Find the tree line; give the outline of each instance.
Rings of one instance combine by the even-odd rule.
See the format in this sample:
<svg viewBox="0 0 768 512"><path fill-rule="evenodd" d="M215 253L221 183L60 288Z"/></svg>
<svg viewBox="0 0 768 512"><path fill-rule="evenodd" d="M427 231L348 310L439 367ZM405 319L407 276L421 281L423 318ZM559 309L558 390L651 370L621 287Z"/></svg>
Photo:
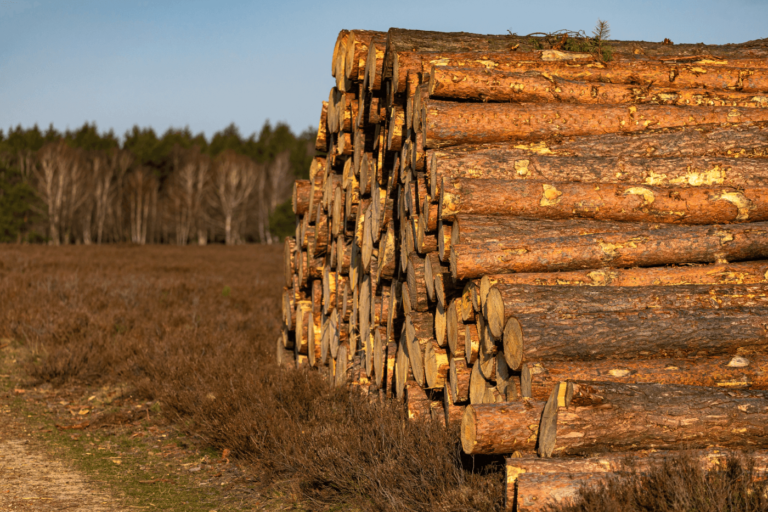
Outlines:
<svg viewBox="0 0 768 512"><path fill-rule="evenodd" d="M0 130L0 242L27 242L57 245L131 242L136 244L157 243L189 244L262 242L271 243L293 232L294 223L290 202L293 180L306 176L314 153L315 133L310 129L296 136L287 125L266 122L259 134L243 137L234 124L214 134L209 141L203 134L194 135L187 129L169 129L159 137L153 129L134 127L120 141L112 131L99 133L96 125L87 123L77 130L60 132L51 127L44 131L37 127Z"/></svg>

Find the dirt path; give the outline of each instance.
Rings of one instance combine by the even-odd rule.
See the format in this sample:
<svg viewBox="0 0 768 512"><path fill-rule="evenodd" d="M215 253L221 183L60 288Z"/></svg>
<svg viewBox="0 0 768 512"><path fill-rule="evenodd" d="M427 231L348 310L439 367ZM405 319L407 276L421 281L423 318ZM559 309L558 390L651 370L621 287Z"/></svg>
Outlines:
<svg viewBox="0 0 768 512"><path fill-rule="evenodd" d="M113 496L83 474L47 454L40 441L13 419L10 409L0 404L0 511L36 511L45 512L52 511L93 512L122 510Z"/></svg>

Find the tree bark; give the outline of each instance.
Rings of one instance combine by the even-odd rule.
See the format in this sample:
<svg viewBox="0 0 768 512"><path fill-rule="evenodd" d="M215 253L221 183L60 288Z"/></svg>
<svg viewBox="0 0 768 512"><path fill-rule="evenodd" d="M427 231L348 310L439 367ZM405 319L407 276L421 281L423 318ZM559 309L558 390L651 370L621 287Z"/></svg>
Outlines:
<svg viewBox="0 0 768 512"><path fill-rule="evenodd" d="M635 230L649 230L659 225L647 223L641 224L637 223L629 224L619 222L599 221L588 219L568 219L562 220L518 218L512 217L476 215L460 213L455 216L451 226L451 242L457 245L479 247L483 246L487 249L505 248L514 245L523 244L532 238L549 238L565 236L576 236L600 233L622 233L627 231L629 227Z"/></svg>
<svg viewBox="0 0 768 512"><path fill-rule="evenodd" d="M427 174L431 195L436 198L441 177L471 177L541 179L561 177L562 181L581 181L586 182L607 181L611 175L616 182L633 181L648 184L662 184L679 182L734 185L749 184L753 176L759 176L765 166L762 160L751 158L768 155L768 125L764 123L746 123L726 126L711 125L658 129L650 129L644 133L624 133L597 135L588 137L557 137L538 143L511 142L498 144L466 145L428 151L426 160L428 164Z"/></svg>
<svg viewBox="0 0 768 512"><path fill-rule="evenodd" d="M743 187L764 185L768 179L768 165L763 158L701 157L686 158L676 157L655 157L551 156L536 156L526 150L500 148L468 152L452 151L448 150L435 150L432 154L430 169L430 187L433 193L438 193L441 181L462 178L478 178L508 180L528 180L591 183L624 183L638 185L675 186L722 186Z"/></svg>
<svg viewBox="0 0 768 512"><path fill-rule="evenodd" d="M579 496L579 490L583 487L596 485L604 481L607 476L605 472L587 473L569 472L567 473L556 473L538 474L532 473L520 475L517 479L512 491L514 498L514 510L520 512L537 512L550 510L556 506L567 506L575 503ZM509 497L510 491L508 486L507 495ZM507 510L513 510L508 504Z"/></svg>
<svg viewBox="0 0 768 512"><path fill-rule="evenodd" d="M548 457L554 454L583 454L596 452L647 449L703 449L713 445L724 447L762 449L768 445L768 412L765 406L768 395L767 391L725 390L692 386L653 384L628 384L575 381L561 384L558 391L566 387L566 392L553 392L547 403L556 413L542 416L538 450L539 455Z"/></svg>
<svg viewBox="0 0 768 512"><path fill-rule="evenodd" d="M524 397L545 401L554 387L559 381L570 380L616 382L628 384L645 383L705 386L726 389L753 389L768 390L768 377L762 369L768 365L768 357L757 350L750 354L703 357L625 360L553 361L540 363L524 364L522 388Z"/></svg>
<svg viewBox="0 0 768 512"><path fill-rule="evenodd" d="M735 355L739 349L762 349L767 343L765 323L766 308L738 308L718 310L655 309L640 311L630 311L587 313L576 316L547 313L519 315L508 320L503 335L504 356L511 370L519 370L524 362L531 364L552 361L568 361L619 360L642 358L676 358L694 356Z"/></svg>
<svg viewBox="0 0 768 512"><path fill-rule="evenodd" d="M489 287L497 284L510 285L571 286L661 286L684 285L725 284L751 284L768 283L768 261L749 261L724 264L616 269L610 268L564 272L505 274L483 276L483 280L488 280Z"/></svg>
<svg viewBox="0 0 768 512"><path fill-rule="evenodd" d="M638 311L656 309L677 310L681 309L702 310L713 310L748 308L768 308L768 284L687 285L667 286L613 286L605 287L583 286L545 286L496 283L491 289L488 295L484 314L493 336L501 338L507 319L528 314L575 315L627 311Z"/></svg>
<svg viewBox="0 0 768 512"><path fill-rule="evenodd" d="M760 108L768 106L768 97L757 96L753 93L727 90L714 90L697 87L681 88L674 83L668 84L647 83L643 85L625 83L613 83L562 78L550 75L545 71L513 72L488 69L433 66L429 81L429 93L431 97L452 100L490 101L499 102L554 102L596 104L654 104L688 106L737 106Z"/></svg>
<svg viewBox="0 0 768 512"><path fill-rule="evenodd" d="M284 241L284 268L285 286L292 287L293 279L293 275L298 272L296 261L296 242L294 237L286 237Z"/></svg>
<svg viewBox="0 0 768 512"><path fill-rule="evenodd" d="M732 124L768 120L768 109L756 109L741 107L711 107L703 109L673 106L641 105L622 106L586 105L563 105L555 103L535 104L489 103L460 103L439 101L429 99L423 107L422 117L427 121L423 134L426 149L440 148L465 144L477 144L507 142L523 139L530 140L543 140L556 135L563 136L596 135L608 133L640 132L652 127L661 128L707 124Z"/></svg>
<svg viewBox="0 0 768 512"><path fill-rule="evenodd" d="M585 483L584 477L604 477L617 472L645 472L662 464L667 459L686 457L698 464L703 471L724 469L731 458L748 458L754 461L756 473L762 473L768 465L768 456L763 451L751 451L747 453L712 448L714 449L661 452L655 451L640 451L597 454L591 457L569 458L542 458L533 456L515 457L507 458L505 468L506 477L505 510L509 511L526 509L531 510L539 510L546 505L547 495L541 496L541 492L553 488L557 489L558 501L575 496L579 488Z"/></svg>
<svg viewBox="0 0 768 512"><path fill-rule="evenodd" d="M713 224L739 222L768 221L768 179L761 186L740 188L716 186L712 187L664 187L608 183L594 184L567 182L516 181L492 179L454 178L443 181L440 198L441 220L453 221L458 213L477 215L519 217L535 219L565 220L575 218L622 222L653 222L679 224Z"/></svg>
<svg viewBox="0 0 768 512"><path fill-rule="evenodd" d="M704 263L760 259L768 256L768 223L751 223L725 226L655 226L651 229L613 233L591 234L545 238L532 238L518 243L473 245L457 244L452 245L450 260L452 274L455 279L476 278L486 274L495 274L515 272L548 272L609 267L615 268L639 266L655 266L688 263Z"/></svg>

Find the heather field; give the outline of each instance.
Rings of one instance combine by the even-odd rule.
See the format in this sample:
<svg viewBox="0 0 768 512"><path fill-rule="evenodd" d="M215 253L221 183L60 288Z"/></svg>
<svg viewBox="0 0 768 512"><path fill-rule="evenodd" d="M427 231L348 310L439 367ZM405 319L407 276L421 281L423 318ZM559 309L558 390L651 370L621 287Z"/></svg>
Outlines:
<svg viewBox="0 0 768 512"><path fill-rule="evenodd" d="M5 398L20 412L41 412L40 437L55 445L57 435L70 444L94 443L96 436L115 450L116 439L146 440L149 451L174 439L168 473L152 473L139 456L145 446L128 444L118 453L138 459L136 487L122 490L127 503L154 503L158 496L145 496L145 488L174 487L175 497L166 499L166 509L189 510L201 485L212 504L203 509L412 510L494 510L500 507L503 486L500 461L461 457L456 433L435 424L407 421L397 404L370 403L353 392L331 388L312 370L280 370L274 364L274 347L280 324L279 299L282 288L282 246L241 245L232 247L116 246L2 246L0 259L0 346L5 354ZM116 482L130 482L128 462L111 468ZM59 453L76 459L85 454L76 447Z"/></svg>

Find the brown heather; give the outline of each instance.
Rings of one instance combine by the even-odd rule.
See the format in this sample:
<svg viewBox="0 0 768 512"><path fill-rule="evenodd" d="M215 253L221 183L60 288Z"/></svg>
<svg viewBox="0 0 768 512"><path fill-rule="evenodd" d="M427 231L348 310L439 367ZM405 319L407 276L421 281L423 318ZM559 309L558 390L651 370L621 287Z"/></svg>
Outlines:
<svg viewBox="0 0 768 512"><path fill-rule="evenodd" d="M187 247L81 246L77 247L1 246L0 251L0 338L9 338L27 345L30 356L25 365L32 385L47 382L57 386L122 384L144 398L161 400L166 416L218 450L230 449L266 488L298 495L301 506L309 509L398 510L498 510L504 486L498 461L461 456L457 433L430 422L405 420L401 407L393 403L370 403L355 392L329 387L315 371L278 370L274 363L274 345L280 325L279 297L283 279L281 246Z"/></svg>
<svg viewBox="0 0 768 512"><path fill-rule="evenodd" d="M768 483L765 475L756 471L751 460L734 457L730 458L725 467L708 472L682 451L679 456L667 459L644 474L635 472L629 463L627 476L612 476L602 484L581 489L574 503L547 508L551 512L689 512L758 512L768 510Z"/></svg>

